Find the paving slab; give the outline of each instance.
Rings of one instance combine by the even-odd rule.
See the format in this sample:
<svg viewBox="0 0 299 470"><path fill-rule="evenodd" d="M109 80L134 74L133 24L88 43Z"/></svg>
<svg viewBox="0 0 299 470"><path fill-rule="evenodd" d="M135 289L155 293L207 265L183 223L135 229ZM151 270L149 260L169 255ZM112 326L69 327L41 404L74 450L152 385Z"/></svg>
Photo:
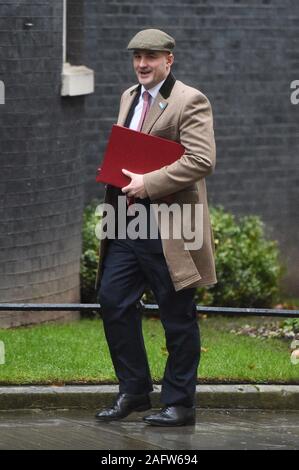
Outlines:
<svg viewBox="0 0 299 470"><path fill-rule="evenodd" d="M197 409L197 416L196 425L176 428L165 427L161 428L149 426L142 421L141 417L149 412L135 413L120 422L103 423L97 422L94 418L94 410L36 410L0 411L0 450L7 450L186 450L230 450L255 450L270 449L281 450L290 449L294 450L299 448L299 411L263 410L211 409Z"/></svg>

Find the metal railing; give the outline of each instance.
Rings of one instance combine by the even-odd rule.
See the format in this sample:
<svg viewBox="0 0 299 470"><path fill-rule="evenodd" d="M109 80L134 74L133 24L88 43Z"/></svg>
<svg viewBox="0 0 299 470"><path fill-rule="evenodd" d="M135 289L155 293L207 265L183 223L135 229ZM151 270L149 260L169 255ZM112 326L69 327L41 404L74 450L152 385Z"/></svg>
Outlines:
<svg viewBox="0 0 299 470"><path fill-rule="evenodd" d="M197 305L197 312L202 313L222 315L227 315L246 316L244 315L263 316L282 317L289 318L299 318L299 310L277 309L251 308L214 307L202 306ZM47 303L0 303L0 312L3 311L74 311L87 312L100 310L100 304L85 304L80 303L76 304L62 303L55 303L51 304ZM157 304L145 304L140 301L141 308L144 313L157 312L159 309Z"/></svg>

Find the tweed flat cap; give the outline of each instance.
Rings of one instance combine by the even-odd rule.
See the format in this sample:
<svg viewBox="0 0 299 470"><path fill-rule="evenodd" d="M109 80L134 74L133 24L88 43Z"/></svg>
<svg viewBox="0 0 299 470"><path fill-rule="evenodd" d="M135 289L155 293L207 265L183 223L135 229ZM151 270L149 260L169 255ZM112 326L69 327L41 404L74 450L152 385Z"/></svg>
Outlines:
<svg viewBox="0 0 299 470"><path fill-rule="evenodd" d="M127 47L128 50L136 50L140 49L147 50L168 51L171 52L175 45L175 41L173 37L162 31L157 29L146 29L138 32L130 41Z"/></svg>

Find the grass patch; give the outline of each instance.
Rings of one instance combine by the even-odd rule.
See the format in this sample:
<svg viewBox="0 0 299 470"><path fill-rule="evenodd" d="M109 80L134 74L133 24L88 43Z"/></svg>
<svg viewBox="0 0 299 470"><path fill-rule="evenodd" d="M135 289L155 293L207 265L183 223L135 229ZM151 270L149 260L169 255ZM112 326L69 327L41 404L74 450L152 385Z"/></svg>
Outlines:
<svg viewBox="0 0 299 470"><path fill-rule="evenodd" d="M5 343L6 361L4 365L0 365L0 384L53 384L76 383L117 383L104 334L101 320L85 319L67 324L48 324L30 327L6 330L0 330L0 339ZM299 365L293 365L290 361L289 343L276 339L263 339L232 335L225 326L225 320L219 317L200 321L200 325L203 350L198 374L199 382L295 383L299 383ZM159 320L146 318L143 322L144 334L153 380L160 383L167 357L163 329ZM242 322L249 322L243 317Z"/></svg>

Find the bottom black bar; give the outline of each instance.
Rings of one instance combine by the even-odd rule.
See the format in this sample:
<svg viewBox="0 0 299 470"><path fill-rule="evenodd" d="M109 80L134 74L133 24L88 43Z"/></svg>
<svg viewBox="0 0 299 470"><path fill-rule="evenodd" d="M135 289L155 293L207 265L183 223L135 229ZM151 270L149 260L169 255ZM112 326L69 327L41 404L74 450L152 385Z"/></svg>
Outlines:
<svg viewBox="0 0 299 470"><path fill-rule="evenodd" d="M23 467L26 463L34 467L34 464L39 465L60 465L65 462L68 466L73 464L80 468L81 464L83 469L89 468L101 468L103 469L116 467L125 469L137 469L149 466L154 466L183 467L187 465L190 469L205 466L210 469L211 464L216 463L221 459L221 467L227 462L230 468L236 468L240 469L240 465L244 465L244 458L246 458L246 465L250 464L255 465L261 457L267 458L267 468L272 462L273 457L273 463L285 463L286 451L280 453L276 450L242 450L244 451L230 449L224 450L122 450L58 451L1 451L1 463L4 464L5 459L10 465L19 463Z"/></svg>

